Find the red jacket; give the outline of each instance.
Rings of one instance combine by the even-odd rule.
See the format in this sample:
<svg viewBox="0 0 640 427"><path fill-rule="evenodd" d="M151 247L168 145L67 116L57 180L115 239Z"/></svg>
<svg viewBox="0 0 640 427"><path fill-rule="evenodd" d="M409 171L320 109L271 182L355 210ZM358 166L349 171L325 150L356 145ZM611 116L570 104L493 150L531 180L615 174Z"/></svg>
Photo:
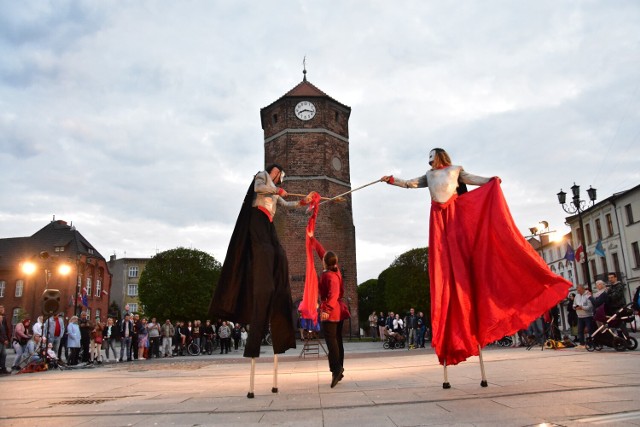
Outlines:
<svg viewBox="0 0 640 427"><path fill-rule="evenodd" d="M325 270L322 274L318 285L319 297L321 302L319 311L329 313L329 318L325 321L337 322L350 318L349 310L343 300L344 294L344 289L342 276L338 268L338 271ZM320 243L314 238L313 240L314 248L322 260L326 252Z"/></svg>

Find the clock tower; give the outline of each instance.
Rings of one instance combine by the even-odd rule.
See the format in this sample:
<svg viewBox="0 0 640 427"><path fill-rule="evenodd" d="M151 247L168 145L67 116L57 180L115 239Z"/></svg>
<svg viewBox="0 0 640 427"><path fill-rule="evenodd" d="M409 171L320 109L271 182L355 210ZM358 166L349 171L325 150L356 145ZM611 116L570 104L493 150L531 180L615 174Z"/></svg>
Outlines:
<svg viewBox="0 0 640 427"><path fill-rule="evenodd" d="M260 110L260 117L264 134L265 166L274 163L281 164L286 173L283 188L290 193L307 194L311 191L317 191L322 197L332 197L351 190L350 175L348 120L351 112L351 108L333 99L308 81L305 69L303 81L277 100ZM322 204L318 214L315 234L326 250L332 250L337 254L344 281L346 303L350 306L351 322L345 322L344 334L351 328L351 334L359 334L355 239L355 228L353 222L351 198L349 194L342 202L334 201ZM296 309L303 296L306 264L305 233L308 217L302 209L287 209L279 208L274 222L281 242L287 253L293 300ZM314 252L317 272L322 272L322 266ZM295 200L296 196L288 196L287 200Z"/></svg>

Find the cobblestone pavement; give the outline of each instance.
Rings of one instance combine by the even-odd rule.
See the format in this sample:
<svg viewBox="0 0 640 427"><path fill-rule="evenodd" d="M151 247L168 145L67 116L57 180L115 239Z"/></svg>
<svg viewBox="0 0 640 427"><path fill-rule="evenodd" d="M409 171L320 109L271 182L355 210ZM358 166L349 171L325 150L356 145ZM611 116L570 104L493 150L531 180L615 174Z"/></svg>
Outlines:
<svg viewBox="0 0 640 427"><path fill-rule="evenodd" d="M96 367L0 377L0 426L127 426L201 425L230 426L248 425L321 426L425 426L429 425L508 426L552 425L579 426L594 424L640 426L640 351L616 352L611 349L590 353L582 349L547 350L516 348L486 348L484 355L489 387L480 387L479 361L477 357L448 369L452 389L442 389L442 368L431 350L383 350L380 343L346 343L345 378L332 390L326 357L311 356L299 357L301 347L279 358L278 392L273 394L273 356L266 346L256 366L255 399L247 399L249 364L238 351L228 354L105 364Z"/></svg>

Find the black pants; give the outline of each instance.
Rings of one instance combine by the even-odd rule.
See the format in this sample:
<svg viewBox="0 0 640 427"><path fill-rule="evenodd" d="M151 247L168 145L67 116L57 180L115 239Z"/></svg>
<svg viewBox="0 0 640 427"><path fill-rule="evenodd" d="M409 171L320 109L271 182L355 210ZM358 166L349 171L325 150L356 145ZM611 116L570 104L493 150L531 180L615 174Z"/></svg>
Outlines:
<svg viewBox="0 0 640 427"><path fill-rule="evenodd" d="M265 333L271 328L271 332L274 354L280 354L296 346L293 318L293 307L289 279L287 256L278 239L275 228L264 213L257 209L253 209L250 224L251 258L251 272L253 284L253 303L249 334L244 352L244 357L259 357L261 343Z"/></svg>
<svg viewBox="0 0 640 427"><path fill-rule="evenodd" d="M89 349L90 340L87 336L87 338L81 338L82 358L82 362L89 362L90 358Z"/></svg>
<svg viewBox="0 0 640 427"><path fill-rule="evenodd" d="M342 335L343 321L337 322L322 321L321 325L324 335L328 351L328 358L330 371L334 374L340 373L343 369L344 357L344 351Z"/></svg>
<svg viewBox="0 0 640 427"><path fill-rule="evenodd" d="M220 354L227 353L230 349L230 344L231 338L221 338L220 341L220 350L221 348Z"/></svg>

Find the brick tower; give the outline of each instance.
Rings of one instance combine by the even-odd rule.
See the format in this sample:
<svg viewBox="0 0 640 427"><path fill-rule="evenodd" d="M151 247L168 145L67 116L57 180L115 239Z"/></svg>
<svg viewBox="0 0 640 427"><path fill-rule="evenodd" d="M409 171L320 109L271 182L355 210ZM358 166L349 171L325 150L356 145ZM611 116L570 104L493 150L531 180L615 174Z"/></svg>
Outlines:
<svg viewBox="0 0 640 427"><path fill-rule="evenodd" d="M306 194L313 189L325 197L332 197L350 190L349 134L348 125L351 108L335 100L307 81L305 69L303 81L277 100L260 110L262 128L264 132L265 164L278 163L285 169L286 175L283 187L290 193ZM351 322L345 322L344 333L358 334L358 310L355 235L351 199L349 195L344 202L332 202L321 205L316 225L316 236L327 250L332 250L337 253L344 280L346 301L350 308L352 317ZM281 242L287 252L294 305L298 305L303 295L306 257L305 250L305 230L308 218L303 209L286 209L280 208L275 218L275 224ZM315 255L317 272L322 272L322 266ZM287 200L297 200L292 195Z"/></svg>

